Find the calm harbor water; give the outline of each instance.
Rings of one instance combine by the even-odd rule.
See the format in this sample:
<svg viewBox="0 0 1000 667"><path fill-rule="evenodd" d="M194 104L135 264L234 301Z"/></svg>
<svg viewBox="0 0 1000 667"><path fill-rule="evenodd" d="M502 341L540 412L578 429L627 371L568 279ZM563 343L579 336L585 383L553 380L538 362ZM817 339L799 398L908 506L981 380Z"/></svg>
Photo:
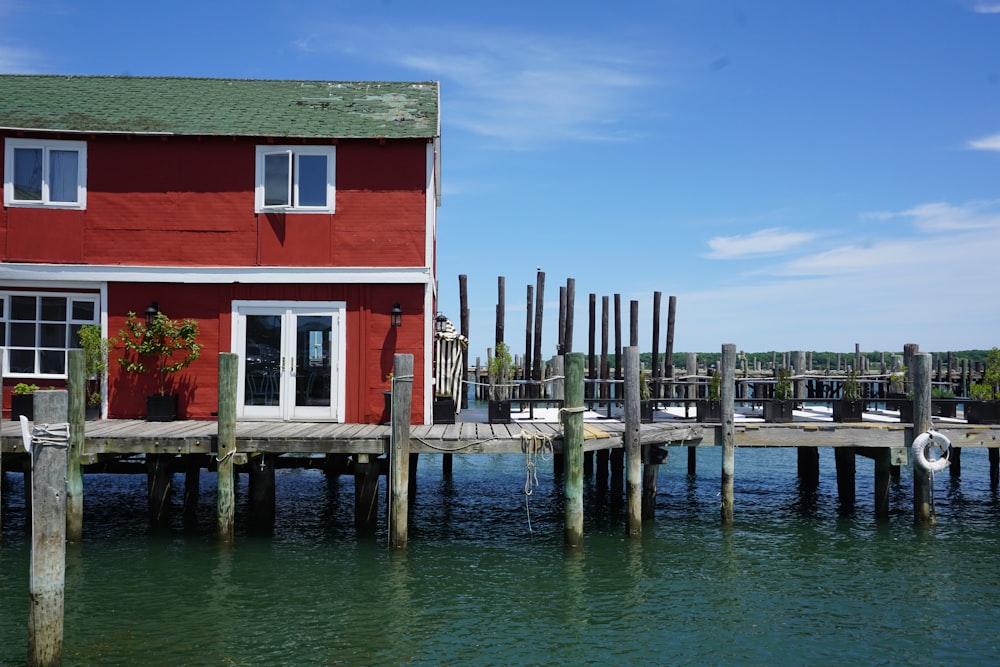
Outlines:
<svg viewBox="0 0 1000 667"><path fill-rule="evenodd" d="M857 458L857 507L845 515L838 506L832 451L821 450L821 485L816 493L802 494L797 485L794 450L741 449L736 452L736 525L727 531L718 524L720 449L700 449L698 475L687 477L685 451L676 449L660 473L656 520L638 541L625 538L623 508L587 482L584 549L569 553L562 547L562 482L544 462L526 509L524 459L518 456L456 455L452 479L443 479L438 456L421 456L407 551L387 551L384 518L375 540L358 539L353 532L353 478L327 479L318 471L278 471L278 518L273 537L250 536L245 525L246 476L240 478L237 538L232 548L219 548L214 539L215 475L203 474L198 522L189 526L177 515L168 533L153 534L146 527L145 475L86 475L85 538L67 552L64 665L672 665L871 664L890 665L995 664L1000 641L1000 496L989 484L986 451L964 450L961 481L939 474L934 484L937 526L919 530L912 525L911 478L906 468L892 492L893 517L880 525L872 517L872 461ZM20 474L5 473L0 585L0 665L23 665L26 653L28 549ZM179 505L183 478L175 477L175 505Z"/></svg>

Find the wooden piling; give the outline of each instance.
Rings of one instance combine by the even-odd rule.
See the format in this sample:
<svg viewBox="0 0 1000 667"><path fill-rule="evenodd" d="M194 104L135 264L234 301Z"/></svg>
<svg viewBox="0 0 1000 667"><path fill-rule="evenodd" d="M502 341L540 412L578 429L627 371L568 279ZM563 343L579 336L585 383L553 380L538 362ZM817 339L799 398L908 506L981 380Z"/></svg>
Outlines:
<svg viewBox="0 0 1000 667"><path fill-rule="evenodd" d="M721 518L724 525L732 524L734 512L734 474L735 460L734 401L736 348L735 344L723 344L722 349L722 357L720 362L721 380L721 426L717 431L722 440L721 444L723 449L722 458L721 485L722 500L721 505Z"/></svg>
<svg viewBox="0 0 1000 667"><path fill-rule="evenodd" d="M642 532L642 456L639 432L640 426L640 400L639 385L640 371L639 348L630 346L624 349L625 366L624 417L624 444L626 464L626 490L628 535L632 537L640 537Z"/></svg>
<svg viewBox="0 0 1000 667"><path fill-rule="evenodd" d="M566 285L566 306L565 311L566 315L564 348L562 353L565 355L573 351L573 347L575 300L575 279L568 277Z"/></svg>
<svg viewBox="0 0 1000 667"><path fill-rule="evenodd" d="M86 388L87 382L85 366L86 362L84 349L69 349L67 355L68 420L70 425L66 481L66 538L68 542L79 543L82 538L83 504L83 479L81 465L81 456L84 443L86 403Z"/></svg>
<svg viewBox="0 0 1000 667"><path fill-rule="evenodd" d="M819 478L819 449L816 447L797 447L797 468L798 476L801 488L805 491L814 491L818 488Z"/></svg>
<svg viewBox="0 0 1000 667"><path fill-rule="evenodd" d="M235 425L236 417L236 394L238 370L238 355L231 353L219 353L218 429L217 452L217 530L220 541L225 544L231 544L234 536L235 512L235 472L233 459L236 451Z"/></svg>
<svg viewBox="0 0 1000 667"><path fill-rule="evenodd" d="M468 305L468 298L467 275L460 273L459 278L460 312L460 333L464 336L466 341L470 340L470 311ZM463 379L467 379L467 375L469 366L469 351L468 346L462 346L462 371ZM460 404L461 409L468 409L468 388L466 384L462 384ZM446 458L449 464L448 468L450 473L451 455L447 455Z"/></svg>
<svg viewBox="0 0 1000 667"><path fill-rule="evenodd" d="M910 371L914 394L913 403L913 428L906 446L912 445L912 440L932 428L931 383L931 355L927 353L915 353ZM931 512L930 493L930 474L915 464L913 470L913 496L914 522L918 525L929 525L935 521Z"/></svg>
<svg viewBox="0 0 1000 667"><path fill-rule="evenodd" d="M400 549L407 547L409 492L410 444L410 428L414 358L412 354L395 354L393 368L392 413L391 425L390 472L389 543L391 548Z"/></svg>
<svg viewBox="0 0 1000 667"><path fill-rule="evenodd" d="M59 431L58 425L67 423L68 411L68 396L65 390L35 391L33 399L33 406L35 430L48 426L43 442L33 438L30 457L32 471L31 518L31 547L29 593L28 646L28 665L35 666L62 665L64 613L67 455L68 451L68 433Z"/></svg>
<svg viewBox="0 0 1000 667"><path fill-rule="evenodd" d="M849 512L854 508L856 497L856 480L855 476L856 466L854 447L834 447L834 451L838 494L842 512Z"/></svg>
<svg viewBox="0 0 1000 667"><path fill-rule="evenodd" d="M991 448L988 450L989 472L991 488L997 488L998 484L1000 484L1000 451L996 448Z"/></svg>
<svg viewBox="0 0 1000 667"><path fill-rule="evenodd" d="M891 457L891 451L887 448L878 448L873 453L875 466L874 475L874 490L875 516L877 520L889 519L889 505L892 468Z"/></svg>
<svg viewBox="0 0 1000 667"><path fill-rule="evenodd" d="M584 433L583 424L584 394L584 356L580 353L571 353L565 357L565 371L566 375L565 392L566 397L563 415L564 491L564 516L565 520L564 537L565 546L573 548L582 547L583 539L583 451Z"/></svg>
<svg viewBox="0 0 1000 667"><path fill-rule="evenodd" d="M186 521L195 518L200 494L200 484L201 470L203 459L203 455L187 455L183 457L184 461L184 470L185 474L183 506L182 510Z"/></svg>
<svg viewBox="0 0 1000 667"><path fill-rule="evenodd" d="M355 524L356 534L360 537L371 537L375 535L377 526L377 507L378 489L380 474L380 464L378 455L356 454L353 468L355 480Z"/></svg>
<svg viewBox="0 0 1000 667"><path fill-rule="evenodd" d="M255 532L263 534L269 534L273 532L276 510L274 456L266 453L261 453L251 459L248 468L251 524Z"/></svg>
<svg viewBox="0 0 1000 667"><path fill-rule="evenodd" d="M652 345L651 368L651 376L653 383L652 398L658 398L661 396L661 386L660 382L661 376L660 357L659 346L662 292L654 290L653 299L652 324Z"/></svg>
<svg viewBox="0 0 1000 667"><path fill-rule="evenodd" d="M544 304L545 273L538 269L536 276L536 289L535 293L536 305L534 324L533 355L533 362L530 379L539 383L543 376L542 371L543 367L542 358L542 336ZM531 385L534 397L541 397L541 385Z"/></svg>
<svg viewBox="0 0 1000 667"><path fill-rule="evenodd" d="M169 521L169 502L172 483L172 463L173 455L165 454L146 454L148 510L150 525L155 527L167 525Z"/></svg>
<svg viewBox="0 0 1000 667"><path fill-rule="evenodd" d="M692 400L696 398L698 389L696 376L698 369L697 354L688 352L685 356L686 368L686 398ZM696 473L696 468L697 454L696 447L692 446L687 446L687 474L693 477ZM688 417L689 404L685 402L685 417Z"/></svg>

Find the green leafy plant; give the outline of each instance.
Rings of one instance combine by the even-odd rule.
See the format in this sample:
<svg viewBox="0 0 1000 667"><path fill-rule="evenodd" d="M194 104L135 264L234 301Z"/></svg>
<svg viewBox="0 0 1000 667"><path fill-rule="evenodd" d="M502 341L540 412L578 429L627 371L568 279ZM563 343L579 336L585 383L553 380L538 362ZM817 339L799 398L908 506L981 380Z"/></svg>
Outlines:
<svg viewBox="0 0 1000 667"><path fill-rule="evenodd" d="M12 393L15 395L23 395L30 394L34 392L39 390L39 386L35 384L30 384L21 382L23 383L17 383L12 389Z"/></svg>
<svg viewBox="0 0 1000 667"><path fill-rule="evenodd" d="M643 371L640 373L639 386L640 400L649 400L651 397L650 379L648 371Z"/></svg>
<svg viewBox="0 0 1000 667"><path fill-rule="evenodd" d="M126 353L118 361L127 372L142 374L153 372L157 375L159 395L166 395L166 376L187 367L200 356L201 345L196 342L200 332L198 321L190 318L179 320L172 320L159 311L148 325L144 319L138 318L134 312L129 312L126 318L125 327L119 334Z"/></svg>
<svg viewBox="0 0 1000 667"><path fill-rule="evenodd" d="M791 375L789 370L785 369L780 369L777 374L777 379L774 391L774 399L783 401L792 399L793 395L792 386L790 380Z"/></svg>
<svg viewBox="0 0 1000 667"><path fill-rule="evenodd" d="M718 373L714 373L710 378L708 386L707 398L714 401L721 400L721 375Z"/></svg>
<svg viewBox="0 0 1000 667"><path fill-rule="evenodd" d="M507 344L502 341L497 344L493 357L489 363L487 371L488 373L492 400L501 401L509 400L510 394L510 381L515 370L511 353Z"/></svg>
<svg viewBox="0 0 1000 667"><path fill-rule="evenodd" d="M970 388L970 397L974 400L995 400L1000 397L1000 348L994 347L989 351L987 355L985 368L980 382L973 383Z"/></svg>
<svg viewBox="0 0 1000 667"><path fill-rule="evenodd" d="M87 404L93 407L99 405L101 401L100 382L107 368L109 353L112 346L118 342L115 338L103 338L101 326L93 324L88 324L80 327L78 334L80 345L85 354L85 372L87 379Z"/></svg>
<svg viewBox="0 0 1000 667"><path fill-rule="evenodd" d="M846 378L842 386L842 399L848 401L855 401L860 400L861 396L860 390L860 386L857 379L857 372L854 370L850 370L847 374Z"/></svg>

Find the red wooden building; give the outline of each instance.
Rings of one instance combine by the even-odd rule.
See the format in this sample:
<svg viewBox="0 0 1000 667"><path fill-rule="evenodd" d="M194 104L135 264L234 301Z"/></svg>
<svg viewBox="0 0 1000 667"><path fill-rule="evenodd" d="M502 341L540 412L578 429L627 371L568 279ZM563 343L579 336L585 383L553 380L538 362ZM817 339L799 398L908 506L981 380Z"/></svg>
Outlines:
<svg viewBox="0 0 1000 667"><path fill-rule="evenodd" d="M198 319L202 356L172 379L182 418L209 419L217 408L218 354L221 350L239 354L238 418L372 423L383 421L383 395L395 352L414 354L413 422L430 422L436 276L436 213L440 195L439 91L437 83L286 81L171 78L2 75L0 79L0 135L4 156L4 199L0 225L0 340L3 346L4 411L14 382L60 387L66 380L66 350L79 346L76 333L83 324L99 323L107 335L116 337L130 310L141 315L153 304L172 319ZM141 418L156 379L122 372L113 349L105 389L103 413L112 418ZM393 310L401 314L399 326L392 326Z"/></svg>

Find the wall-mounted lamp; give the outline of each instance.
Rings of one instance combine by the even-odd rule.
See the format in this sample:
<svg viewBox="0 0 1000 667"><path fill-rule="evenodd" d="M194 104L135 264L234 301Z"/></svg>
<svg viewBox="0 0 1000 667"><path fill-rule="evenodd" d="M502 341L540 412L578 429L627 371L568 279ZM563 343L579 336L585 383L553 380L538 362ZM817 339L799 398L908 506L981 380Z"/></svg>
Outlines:
<svg viewBox="0 0 1000 667"><path fill-rule="evenodd" d="M435 331L438 333L446 333L448 329L448 318L442 313L437 313L435 320Z"/></svg>
<svg viewBox="0 0 1000 667"><path fill-rule="evenodd" d="M145 319L147 326L152 326L153 323L157 315L160 311L159 310L158 302L153 301L149 307L145 311Z"/></svg>
<svg viewBox="0 0 1000 667"><path fill-rule="evenodd" d="M402 309L399 303L395 303L391 310L391 326L396 327L400 327L402 323Z"/></svg>

